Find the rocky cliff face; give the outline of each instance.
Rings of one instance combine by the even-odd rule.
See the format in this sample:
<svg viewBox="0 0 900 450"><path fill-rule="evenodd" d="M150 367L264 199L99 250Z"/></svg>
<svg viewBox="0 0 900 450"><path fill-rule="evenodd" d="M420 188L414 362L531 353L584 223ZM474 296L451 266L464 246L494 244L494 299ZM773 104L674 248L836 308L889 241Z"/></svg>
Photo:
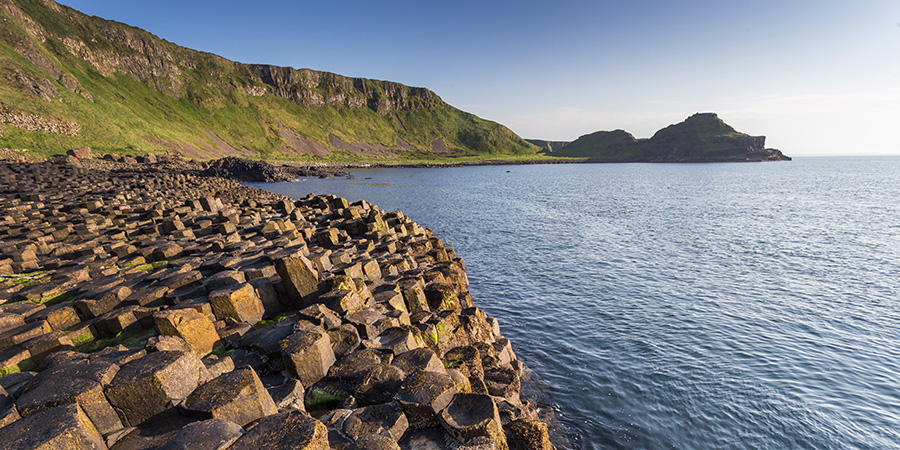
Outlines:
<svg viewBox="0 0 900 450"><path fill-rule="evenodd" d="M367 107L377 112L384 112L406 110L417 110L425 107L441 105L443 101L429 89L405 86L394 82L345 77L340 75L307 69L297 69L267 65L249 65L241 67L247 69L253 78L266 85L267 89L276 95L307 107Z"/></svg>

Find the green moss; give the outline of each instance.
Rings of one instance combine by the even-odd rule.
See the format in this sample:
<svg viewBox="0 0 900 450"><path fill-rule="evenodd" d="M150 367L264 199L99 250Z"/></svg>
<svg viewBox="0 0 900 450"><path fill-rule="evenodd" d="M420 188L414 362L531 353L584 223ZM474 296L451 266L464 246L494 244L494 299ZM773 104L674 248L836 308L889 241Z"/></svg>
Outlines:
<svg viewBox="0 0 900 450"><path fill-rule="evenodd" d="M79 351L87 353L94 352L113 345L122 345L131 349L143 347L150 338L158 333L153 329L148 329L133 333L120 332L114 336L107 338L96 340L92 340L80 346L75 346Z"/></svg>
<svg viewBox="0 0 900 450"><path fill-rule="evenodd" d="M16 373L22 372L29 371L35 368L36 364L29 358L24 360L17 364L3 368L0 368L0 376Z"/></svg>
<svg viewBox="0 0 900 450"><path fill-rule="evenodd" d="M80 334L76 334L70 337L70 338L75 346L78 347L84 346L89 343L95 341L95 336L91 333L82 333Z"/></svg>
<svg viewBox="0 0 900 450"><path fill-rule="evenodd" d="M275 316L271 319L265 320L260 320L252 326L256 329L261 329L270 327L286 319L286 315L282 313Z"/></svg>
<svg viewBox="0 0 900 450"><path fill-rule="evenodd" d="M43 270L41 271L37 271L21 274L2 276L0 276L0 281L6 281L11 280L16 285L27 287L50 281L49 274L50 276L50 271Z"/></svg>
<svg viewBox="0 0 900 450"><path fill-rule="evenodd" d="M335 408L344 400L349 396L349 393L342 391L333 392L320 388L312 388L306 395L304 403L307 410L330 410Z"/></svg>
<svg viewBox="0 0 900 450"><path fill-rule="evenodd" d="M42 304L47 306L51 306L73 300L77 296L77 291L73 290L69 291L62 292L51 297L46 298L41 300L35 303Z"/></svg>
<svg viewBox="0 0 900 450"><path fill-rule="evenodd" d="M163 266L164 266L177 259L178 258L174 258L170 260L164 260L156 261L149 263L141 264L137 265L137 270L147 271L151 271Z"/></svg>
<svg viewBox="0 0 900 450"><path fill-rule="evenodd" d="M224 346L218 346L207 354L203 356L204 358L213 355L219 358L223 358L230 355L235 351L232 349L228 349Z"/></svg>

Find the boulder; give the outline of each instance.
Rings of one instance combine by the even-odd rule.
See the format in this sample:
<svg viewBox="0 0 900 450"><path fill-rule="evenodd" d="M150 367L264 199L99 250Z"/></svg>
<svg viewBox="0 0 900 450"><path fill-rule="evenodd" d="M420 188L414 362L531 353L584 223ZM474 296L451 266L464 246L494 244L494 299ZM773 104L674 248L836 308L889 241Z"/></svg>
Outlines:
<svg viewBox="0 0 900 450"><path fill-rule="evenodd" d="M411 374L417 371L422 370L446 374L447 372L442 361L434 351L428 348L418 348L399 354L393 359L392 364L396 366L407 374Z"/></svg>
<svg viewBox="0 0 900 450"><path fill-rule="evenodd" d="M217 450L226 448L243 434L243 429L237 424L226 420L214 418L189 424L176 433L172 439L157 449L160 450Z"/></svg>
<svg viewBox="0 0 900 450"><path fill-rule="evenodd" d="M67 150L66 155L70 156L74 156L75 158L82 159L93 159L92 149L89 147L78 147L71 149Z"/></svg>
<svg viewBox="0 0 900 450"><path fill-rule="evenodd" d="M390 352L394 354L401 354L417 348L423 347L424 343L417 333L409 327L391 327L386 330L376 338L363 341L363 345L367 348L380 350Z"/></svg>
<svg viewBox="0 0 900 450"><path fill-rule="evenodd" d="M457 393L456 386L452 379L447 375L428 371L421 371L408 376L404 381L394 398L403 409L412 428L424 428L438 425L438 415L452 400Z"/></svg>
<svg viewBox="0 0 900 450"><path fill-rule="evenodd" d="M361 343L361 340L356 327L350 324L345 324L327 331L332 344L332 348L337 359L357 349Z"/></svg>
<svg viewBox="0 0 900 450"><path fill-rule="evenodd" d="M281 342L280 346L285 366L289 374L308 386L318 381L327 375L329 369L336 361L328 335L322 330L317 328L312 330L302 331L297 331Z"/></svg>
<svg viewBox="0 0 900 450"><path fill-rule="evenodd" d="M275 261L276 270L284 285L289 299L295 306L300 307L308 306L311 302L311 298L320 292L320 281L318 273L310 261L301 255L283 257Z"/></svg>
<svg viewBox="0 0 900 450"><path fill-rule="evenodd" d="M358 350L346 355L336 362L330 369L328 374L329 378L332 378L345 381L352 383L357 383L367 369L376 365L385 363L391 361L384 354L376 350L367 349Z"/></svg>
<svg viewBox="0 0 900 450"><path fill-rule="evenodd" d="M285 383L268 389L269 393L276 405L280 410L289 409L297 410L306 412L304 403L305 391L302 383L295 379L288 379Z"/></svg>
<svg viewBox="0 0 900 450"><path fill-rule="evenodd" d="M99 433L106 434L122 428L123 425L116 413L105 397L103 387L98 381L79 377L74 373L57 370L53 371L49 370L39 374L36 378L18 399L17 404L19 414L24 417L30 416L44 410L67 404L74 403L78 404L83 412L90 420ZM72 363L64 366L72 367Z"/></svg>
<svg viewBox="0 0 900 450"><path fill-rule="evenodd" d="M165 351L152 353L123 365L106 390L107 398L112 405L119 409L126 425L134 426L143 422L166 410L170 402L185 399L198 385L201 378L201 369L205 369L200 359L193 353Z"/></svg>
<svg viewBox="0 0 900 450"><path fill-rule="evenodd" d="M503 449L507 447L506 440L501 423L499 413L496 405L490 396L479 394L458 394L440 414L441 424L448 433L464 445L492 443L496 448Z"/></svg>
<svg viewBox="0 0 900 450"><path fill-rule="evenodd" d="M330 330L341 326L342 320L333 310L320 303L316 303L298 311L298 317L314 324L327 330Z"/></svg>
<svg viewBox="0 0 900 450"><path fill-rule="evenodd" d="M252 285L248 283L235 284L228 285L214 291L209 294L209 300L216 318L221 320L229 318L237 322L245 322L253 324L261 320L264 314L264 308L260 299Z"/></svg>
<svg viewBox="0 0 900 450"><path fill-rule="evenodd" d="M376 435L382 435L388 437L395 442L400 440L408 428L409 424L403 411L396 403L390 402L356 409L343 420L342 431L344 435L355 441L367 436Z"/></svg>
<svg viewBox="0 0 900 450"><path fill-rule="evenodd" d="M522 419L508 423L504 428L506 435L508 445L510 450L554 450L555 448L549 440L549 433L547 425L539 421Z"/></svg>
<svg viewBox="0 0 900 450"><path fill-rule="evenodd" d="M180 406L186 415L200 419L224 419L242 426L261 418L278 412L278 408L253 369L246 367L220 375L199 387L190 394Z"/></svg>
<svg viewBox="0 0 900 450"><path fill-rule="evenodd" d="M171 309L155 313L153 317L159 332L163 335L181 337L195 353L201 356L207 354L213 350L219 339L214 326L207 316L191 308Z"/></svg>
<svg viewBox="0 0 900 450"><path fill-rule="evenodd" d="M237 440L228 450L284 449L303 450L329 450L328 431L324 424L300 411L289 411L266 417Z"/></svg>
<svg viewBox="0 0 900 450"><path fill-rule="evenodd" d="M5 449L49 449L86 450L106 450L107 447L101 436L81 409L76 402L63 405L45 410L12 423L0 429L0 441Z"/></svg>
<svg viewBox="0 0 900 450"><path fill-rule="evenodd" d="M357 383L357 388L355 394L355 398L363 405L369 405L390 402L400 387L404 379L404 372L395 366L390 364L381 363L368 367L361 373Z"/></svg>

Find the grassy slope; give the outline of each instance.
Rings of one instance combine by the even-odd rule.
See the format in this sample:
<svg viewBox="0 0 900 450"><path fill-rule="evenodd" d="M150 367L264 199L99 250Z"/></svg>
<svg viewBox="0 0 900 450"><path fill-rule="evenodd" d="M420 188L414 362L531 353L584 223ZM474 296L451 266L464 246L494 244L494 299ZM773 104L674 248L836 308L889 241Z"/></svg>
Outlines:
<svg viewBox="0 0 900 450"><path fill-rule="evenodd" d="M432 140L442 137L449 146L459 148L456 156L471 157L509 155L528 156L538 151L505 127L453 108L439 100L418 111L400 110L380 114L366 107L304 107L270 93L260 96L246 95L246 87L265 87L245 66L208 54L179 47L135 28L93 17L73 21L36 0L15 0L13 4L45 29L49 37L43 44L0 7L0 110L37 115L46 119L81 124L81 132L75 137L25 130L0 123L0 148L27 148L43 154L59 154L72 147L89 146L104 152L138 152L167 150L160 140L182 142L196 147L215 146L202 130L211 131L235 148L244 148L261 157L285 157L277 150L284 142L278 133L279 123L327 146L329 133L345 141L394 146L399 137L421 150L403 155L415 159L435 157L430 151ZM146 57L131 48L106 39L103 33L123 29L147 39L174 58L180 70L179 85L174 85L164 77L151 77L141 82L120 73L105 77L87 62L69 52L62 41L62 37L76 37L95 49L112 52L117 55ZM51 77L16 51L23 43L38 50L52 63L75 78L93 98L93 102L52 80L58 96L49 101L34 95L13 81L17 73L39 79ZM336 152L330 159L353 158L346 152ZM367 81L367 89L378 90L376 83ZM409 98L408 103L421 102L420 98ZM352 90L349 95L363 95Z"/></svg>
<svg viewBox="0 0 900 450"><path fill-rule="evenodd" d="M557 156L576 157L609 158L628 158L636 156L640 151L634 147L622 149L613 146L626 146L635 142L634 136L622 130L615 130L613 131L600 131L582 136L552 154Z"/></svg>

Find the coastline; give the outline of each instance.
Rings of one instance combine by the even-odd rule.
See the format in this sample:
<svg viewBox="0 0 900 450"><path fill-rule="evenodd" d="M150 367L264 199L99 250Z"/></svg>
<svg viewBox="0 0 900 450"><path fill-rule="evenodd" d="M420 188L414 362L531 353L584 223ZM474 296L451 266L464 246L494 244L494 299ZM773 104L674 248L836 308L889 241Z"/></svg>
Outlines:
<svg viewBox="0 0 900 450"><path fill-rule="evenodd" d="M467 289L464 261L430 232L398 212L386 213L363 201L351 204L335 196L310 196L297 200L240 185L235 180L201 176L170 161L124 164L64 158L39 163L1 162L2 184L0 319L0 434L4 441L25 445L80 439L94 448L147 444L172 446L203 435L206 442L233 442L233 448L250 448L284 436L338 448L365 448L366 438L392 449L427 443L488 444L498 448L552 448L546 424L538 420L536 406L519 397L524 369L496 321L477 308ZM170 431L155 436L147 430L162 424Z"/></svg>

